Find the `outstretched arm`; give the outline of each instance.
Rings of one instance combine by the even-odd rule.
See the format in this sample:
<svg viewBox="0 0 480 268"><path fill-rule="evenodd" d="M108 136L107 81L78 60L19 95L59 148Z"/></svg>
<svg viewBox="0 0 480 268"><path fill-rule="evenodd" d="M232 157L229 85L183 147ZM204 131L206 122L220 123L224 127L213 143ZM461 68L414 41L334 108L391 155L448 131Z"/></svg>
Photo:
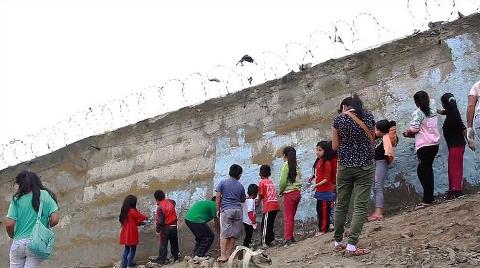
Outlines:
<svg viewBox="0 0 480 268"><path fill-rule="evenodd" d="M473 95L469 95L468 97L468 101L466 117L467 121L467 127L469 128L473 127L473 121L475 110L476 105L478 100L477 96Z"/></svg>

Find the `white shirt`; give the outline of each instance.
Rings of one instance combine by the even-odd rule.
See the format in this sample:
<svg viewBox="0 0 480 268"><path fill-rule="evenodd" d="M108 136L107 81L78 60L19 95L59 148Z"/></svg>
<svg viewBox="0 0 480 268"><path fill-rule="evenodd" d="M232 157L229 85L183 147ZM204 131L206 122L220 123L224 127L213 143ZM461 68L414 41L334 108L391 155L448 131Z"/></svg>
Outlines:
<svg viewBox="0 0 480 268"><path fill-rule="evenodd" d="M469 95L470 96L475 96L480 97L480 81L478 81L478 82L474 84L470 90ZM476 107L476 115L480 114L480 104L477 104Z"/></svg>
<svg viewBox="0 0 480 268"><path fill-rule="evenodd" d="M248 224L254 226L251 221L248 215L248 213L252 211L255 212L255 200L251 198L247 198L245 201L245 203L243 205L243 223Z"/></svg>

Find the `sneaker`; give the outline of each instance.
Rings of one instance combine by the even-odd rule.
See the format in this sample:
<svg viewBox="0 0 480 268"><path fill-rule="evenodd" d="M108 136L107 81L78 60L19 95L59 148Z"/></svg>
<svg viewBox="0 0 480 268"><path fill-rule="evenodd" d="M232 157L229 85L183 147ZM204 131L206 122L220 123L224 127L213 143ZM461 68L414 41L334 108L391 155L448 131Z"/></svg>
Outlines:
<svg viewBox="0 0 480 268"><path fill-rule="evenodd" d="M161 265L166 265L167 263L167 261L166 260L162 260L158 258L156 259L151 261L151 262Z"/></svg>
<svg viewBox="0 0 480 268"><path fill-rule="evenodd" d="M198 264L202 262L203 261L209 260L209 257L208 256L202 257L196 256L193 258L193 262L196 264Z"/></svg>

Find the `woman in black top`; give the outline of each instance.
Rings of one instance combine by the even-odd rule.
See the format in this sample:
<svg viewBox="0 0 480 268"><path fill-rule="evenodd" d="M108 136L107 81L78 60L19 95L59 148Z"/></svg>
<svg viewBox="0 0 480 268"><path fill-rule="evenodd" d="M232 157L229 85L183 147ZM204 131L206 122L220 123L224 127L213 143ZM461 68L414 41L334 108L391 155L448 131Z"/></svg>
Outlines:
<svg viewBox="0 0 480 268"><path fill-rule="evenodd" d="M443 132L449 152L448 159L449 190L447 194L447 199L452 199L462 195L463 165L463 158L466 142L465 143L466 128L462 120L456 104L456 101L452 93L445 93L441 98L441 102L444 109L439 111L439 114L446 115L446 118L443 125Z"/></svg>
<svg viewBox="0 0 480 268"><path fill-rule="evenodd" d="M388 166L393 162L394 156L394 147L396 147L398 140L396 132L396 121L381 120L375 123L375 134L377 139L381 139L381 141L375 148L375 178L373 186L373 198L375 210L372 215L369 216L368 220L371 221L383 220L384 196L384 183L387 177Z"/></svg>

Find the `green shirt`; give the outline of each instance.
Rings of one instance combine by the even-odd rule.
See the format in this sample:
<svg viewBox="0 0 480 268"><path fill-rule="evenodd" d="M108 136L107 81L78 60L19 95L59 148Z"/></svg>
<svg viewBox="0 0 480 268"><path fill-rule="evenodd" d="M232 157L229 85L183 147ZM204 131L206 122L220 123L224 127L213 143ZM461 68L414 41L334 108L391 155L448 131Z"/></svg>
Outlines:
<svg viewBox="0 0 480 268"><path fill-rule="evenodd" d="M287 179L288 175L289 168L287 162L285 162L282 166L280 175L279 186L279 190L280 194L291 192L295 190L296 190L300 191L301 189L302 184L299 180L298 169L297 172L297 177L296 177L294 182L292 183Z"/></svg>
<svg viewBox="0 0 480 268"><path fill-rule="evenodd" d="M31 234L37 218L37 213L34 209L32 205L32 193L24 195L18 199L14 198L11 202L8 210L7 217L15 221L14 240L18 240L28 238ZM41 190L42 209L42 213L41 222L47 227L50 215L58 210L58 205L53 199L47 191Z"/></svg>
<svg viewBox="0 0 480 268"><path fill-rule="evenodd" d="M199 201L193 204L191 208L187 211L185 218L187 220L196 223L206 223L216 217L217 210L216 207L216 203L213 201L209 200L205 200L203 201Z"/></svg>

